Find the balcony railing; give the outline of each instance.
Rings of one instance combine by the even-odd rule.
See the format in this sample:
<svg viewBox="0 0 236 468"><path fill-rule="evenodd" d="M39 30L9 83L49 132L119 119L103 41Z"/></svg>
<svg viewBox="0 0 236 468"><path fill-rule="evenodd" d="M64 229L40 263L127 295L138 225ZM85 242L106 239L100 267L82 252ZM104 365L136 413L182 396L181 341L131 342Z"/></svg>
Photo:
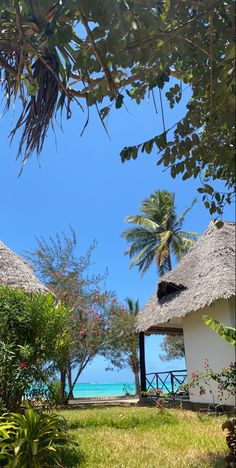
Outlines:
<svg viewBox="0 0 236 468"><path fill-rule="evenodd" d="M188 391L183 387L186 385L187 371L185 370L175 370L173 371L167 371L151 373L146 374L146 388L147 392L150 392L150 396L154 397L158 394L157 389L162 391L165 395L166 394L174 399L189 399Z"/></svg>

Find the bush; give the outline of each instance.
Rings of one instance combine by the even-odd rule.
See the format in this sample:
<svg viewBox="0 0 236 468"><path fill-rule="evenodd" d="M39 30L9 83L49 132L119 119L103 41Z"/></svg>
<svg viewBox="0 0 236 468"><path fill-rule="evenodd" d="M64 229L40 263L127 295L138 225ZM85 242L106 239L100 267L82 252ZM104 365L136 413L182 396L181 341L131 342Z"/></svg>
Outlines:
<svg viewBox="0 0 236 468"><path fill-rule="evenodd" d="M41 466L61 466L61 459L59 455L60 450L59 445L71 443L75 445L75 443L67 439L66 427L64 418L56 414L46 414L42 412L37 412L27 403L25 414L9 413L4 414L0 419L0 466L13 466L16 468L37 468Z"/></svg>
<svg viewBox="0 0 236 468"><path fill-rule="evenodd" d="M64 392L64 399L62 396L61 388L61 384L59 380L54 380L49 387L49 393L48 398L51 406L55 407L62 406L63 406L65 401L67 398L67 392Z"/></svg>
<svg viewBox="0 0 236 468"><path fill-rule="evenodd" d="M0 397L8 411L19 411L24 397L32 397L33 400L41 399L45 399L45 392L52 377L55 373L56 362L60 351L60 347L67 317L67 313L65 309L59 305L55 307L55 301L53 296L49 294L33 293L29 293L22 291L16 291L8 287L0 286Z"/></svg>

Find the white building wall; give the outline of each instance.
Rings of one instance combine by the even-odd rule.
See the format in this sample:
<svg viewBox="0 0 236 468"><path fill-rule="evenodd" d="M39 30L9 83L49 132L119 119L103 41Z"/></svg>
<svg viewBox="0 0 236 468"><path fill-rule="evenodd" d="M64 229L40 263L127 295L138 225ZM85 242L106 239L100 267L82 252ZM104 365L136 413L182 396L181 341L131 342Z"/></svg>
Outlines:
<svg viewBox="0 0 236 468"><path fill-rule="evenodd" d="M235 361L235 351L234 347L223 339L203 323L202 318L205 314L229 326L235 326L235 301L231 299L230 301L226 300L220 300L216 302L211 306L190 314L183 319L183 326L185 347L186 361L188 376L191 380L191 373L197 370L203 371L206 358L208 359L209 365L215 371L220 370L224 367L228 367L230 363ZM192 402L213 403L219 403L217 395L216 387L212 381L214 392L214 398L208 390L202 397L199 393L199 388L190 389L190 399ZM222 403L231 405L235 405L235 397L226 395Z"/></svg>

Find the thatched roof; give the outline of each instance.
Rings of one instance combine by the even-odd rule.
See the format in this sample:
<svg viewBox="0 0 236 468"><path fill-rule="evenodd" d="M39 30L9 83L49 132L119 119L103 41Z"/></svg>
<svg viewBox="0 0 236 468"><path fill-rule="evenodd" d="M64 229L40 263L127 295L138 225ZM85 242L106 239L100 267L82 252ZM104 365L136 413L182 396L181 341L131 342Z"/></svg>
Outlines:
<svg viewBox="0 0 236 468"><path fill-rule="evenodd" d="M18 289L23 289L29 292L48 292L47 288L43 286L35 275L31 266L27 262L17 255L7 247L0 241L0 285L7 285L13 288Z"/></svg>
<svg viewBox="0 0 236 468"><path fill-rule="evenodd" d="M210 305L219 299L227 299L235 295L235 223L229 222L225 222L222 228L218 229L212 221L206 231L186 255L179 263L177 267L170 272L166 274L159 280L157 292L151 298L143 308L138 317L138 327L139 331L157 331L163 328L171 330L177 328L181 329L182 325L182 318L191 312L196 311Z"/></svg>

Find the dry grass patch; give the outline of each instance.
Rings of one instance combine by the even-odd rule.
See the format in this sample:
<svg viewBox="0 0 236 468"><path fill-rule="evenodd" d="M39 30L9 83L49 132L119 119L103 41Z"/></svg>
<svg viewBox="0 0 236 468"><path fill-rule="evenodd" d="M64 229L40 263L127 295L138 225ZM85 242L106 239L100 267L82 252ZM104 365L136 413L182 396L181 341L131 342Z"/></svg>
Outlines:
<svg viewBox="0 0 236 468"><path fill-rule="evenodd" d="M124 468L184 468L188 467L197 468L224 467L223 459L226 454L225 438L221 428L222 418L199 417L196 413L173 409L162 411L152 408L118 408L96 408L84 410L61 411L68 421L71 435L80 445L78 455L67 452L64 457L65 466L69 468L77 467Z"/></svg>

